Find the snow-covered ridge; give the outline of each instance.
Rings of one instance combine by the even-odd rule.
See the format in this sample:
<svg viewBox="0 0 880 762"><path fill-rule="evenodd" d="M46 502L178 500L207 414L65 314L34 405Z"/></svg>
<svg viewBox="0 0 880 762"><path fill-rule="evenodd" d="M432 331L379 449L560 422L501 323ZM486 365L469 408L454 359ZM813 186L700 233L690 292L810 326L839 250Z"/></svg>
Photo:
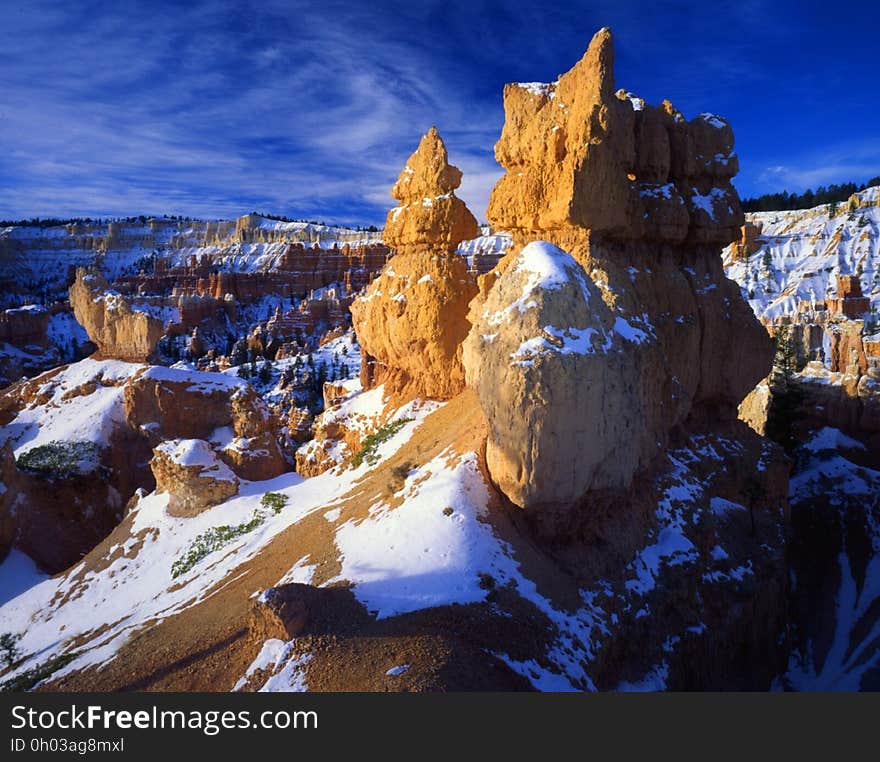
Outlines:
<svg viewBox="0 0 880 762"><path fill-rule="evenodd" d="M852 203L840 203L835 210L828 204L804 210L753 213L747 215L747 222L760 227L757 250L745 259L735 259L733 244L724 251L724 262L727 276L736 281L758 317L771 321L793 315L809 304L823 304L826 299L837 297L837 275L853 275L859 277L863 295L869 299L872 310L880 310L880 188L873 187L854 195Z"/></svg>
<svg viewBox="0 0 880 762"><path fill-rule="evenodd" d="M348 244L354 247L381 243L381 232L304 222L284 222L254 215L246 215L236 220L203 221L193 220L147 220L143 222L109 222L81 223L51 226L13 226L0 229L0 306L14 306L28 300L27 296L47 293L51 298L60 298L65 290L71 268L97 266L110 281L149 268L153 257L167 258L171 267L185 266L192 257L209 256L219 269L248 272L273 269L292 243L328 250Z"/></svg>

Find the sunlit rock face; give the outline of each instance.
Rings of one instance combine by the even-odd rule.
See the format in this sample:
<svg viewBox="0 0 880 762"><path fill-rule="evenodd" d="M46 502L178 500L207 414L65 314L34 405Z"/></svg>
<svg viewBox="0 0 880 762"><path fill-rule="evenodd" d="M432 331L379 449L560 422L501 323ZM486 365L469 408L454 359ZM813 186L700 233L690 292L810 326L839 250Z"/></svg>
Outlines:
<svg viewBox="0 0 880 762"><path fill-rule="evenodd" d="M590 491L628 488L634 475L667 448L671 431L690 417L706 414L720 422L734 418L738 404L769 370L773 345L733 283L723 275L720 248L740 235L743 217L731 178L738 169L730 126L722 118L705 113L688 122L667 102L656 108L623 91L614 91L612 36L606 28L596 34L583 58L554 84L512 84L505 87L505 125L495 155L507 171L492 192L488 215L493 226L513 232L514 246L495 271L480 278L480 295L472 302L463 356L468 385L475 389L490 426L486 460L493 480L512 501L529 512L565 513Z"/></svg>
<svg viewBox="0 0 880 762"><path fill-rule="evenodd" d="M477 292L475 276L469 272L465 259L454 252L458 244L479 234L477 222L464 203L453 194L461 180L461 170L449 164L446 147L434 127L422 139L416 152L410 157L391 193L401 204L388 213L384 235L385 242L397 251L380 275L351 306L353 323L364 353L362 379L367 389L384 383L386 392L396 398L423 397L446 400L464 390L464 371L461 361L461 344L469 330L468 305Z"/></svg>
<svg viewBox="0 0 880 762"><path fill-rule="evenodd" d="M126 298L111 290L105 278L96 272L78 269L76 279L69 291L70 303L78 322L83 326L92 342L97 345L100 356L134 362L146 361L154 356L158 342L164 332L164 325L162 320L143 311L134 310Z"/></svg>

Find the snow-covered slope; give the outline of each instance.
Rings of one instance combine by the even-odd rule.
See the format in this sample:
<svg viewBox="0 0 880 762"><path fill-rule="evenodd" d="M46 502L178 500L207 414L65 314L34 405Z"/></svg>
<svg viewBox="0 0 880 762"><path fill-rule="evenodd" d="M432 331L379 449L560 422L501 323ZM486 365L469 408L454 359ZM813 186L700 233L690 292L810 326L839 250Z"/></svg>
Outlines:
<svg viewBox="0 0 880 762"><path fill-rule="evenodd" d="M700 471L724 459L737 444L720 437L697 436L669 454L665 472L647 487L655 514L652 527L611 569L587 582L564 573L522 533L500 507L480 464L481 421L467 395L443 404L409 405L390 415L403 424L356 467L349 462L308 480L292 472L264 482L243 482L238 495L192 518L176 518L168 514L166 493L143 495L132 512L95 550L64 574L44 580L33 574L29 587L0 608L0 631L14 635L23 660L2 677L5 681L35 668L48 669L55 688L147 686L157 674L176 674L161 664L188 663L220 648L223 663L199 666L200 688L339 689L340 684L373 690L430 678L437 633L470 650L470 668L508 669L508 679L542 690L617 688L627 690L662 689L680 661L727 616L711 604L696 612L664 604L672 580L700 586L708 599L749 600L761 570L737 556L749 530L748 509L723 497L727 492ZM371 637L301 638L262 637L229 643L227 634L253 626L248 610L270 590L292 582L312 585L330 604L341 589L370 614ZM232 537L176 575L175 564L219 530ZM649 641L627 653L627 668L613 667L615 646L600 656L606 643L623 643L636 636ZM375 412L376 394L356 392L348 404L351 416ZM270 492L286 496L286 505L276 513L264 509L263 496ZM699 552L709 524L718 528L709 554ZM367 649L350 656L346 648ZM757 468L765 469L763 449Z"/></svg>
<svg viewBox="0 0 880 762"><path fill-rule="evenodd" d="M867 454L866 445L826 426L818 431L798 449L796 470L791 481L791 500L793 523L805 535L793 544L791 580L795 598L810 611L810 615L798 621L794 633L796 637L787 672L782 678L780 687L812 691L841 691L876 690L880 684L880 489L880 471L858 464Z"/></svg>
<svg viewBox="0 0 880 762"><path fill-rule="evenodd" d="M732 245L724 251L724 262L727 275L741 285L743 293L758 317L770 320L794 314L801 302L823 303L825 299L837 297L836 275L858 275L863 294L870 299L872 308L880 310L880 186L856 193L857 205L839 204L835 215L831 217L829 204L805 210L755 213L747 215L747 221L762 227L757 241L761 247L746 260L734 260Z"/></svg>
<svg viewBox="0 0 880 762"><path fill-rule="evenodd" d="M35 398L24 405L10 426L0 427L0 446L8 442L17 456L39 446L55 441L90 441L101 447L109 445L114 428L124 423L123 385L142 365L114 360L96 360L88 358L77 363L46 374Z"/></svg>

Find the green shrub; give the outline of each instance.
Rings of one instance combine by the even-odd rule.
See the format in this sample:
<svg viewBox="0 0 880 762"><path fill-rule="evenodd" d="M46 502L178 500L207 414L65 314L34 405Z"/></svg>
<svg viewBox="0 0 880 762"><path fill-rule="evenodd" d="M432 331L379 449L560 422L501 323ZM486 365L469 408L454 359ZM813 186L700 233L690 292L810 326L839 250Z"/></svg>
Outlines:
<svg viewBox="0 0 880 762"><path fill-rule="evenodd" d="M289 497L281 493L269 492L264 494L261 500L261 505L263 508L273 510L275 514L279 514L286 505Z"/></svg>
<svg viewBox="0 0 880 762"><path fill-rule="evenodd" d="M7 633L0 634L0 659L5 663L7 667L11 667L20 657L20 651L18 645L18 641L23 637L19 634Z"/></svg>
<svg viewBox="0 0 880 762"><path fill-rule="evenodd" d="M266 516L262 511L256 509L250 521L235 526L225 525L213 527L197 536L188 549L184 557L174 562L171 570L172 578L176 578L190 570L197 563L206 556L220 549L234 539L252 531L264 523Z"/></svg>
<svg viewBox="0 0 880 762"><path fill-rule="evenodd" d="M364 438L360 448L352 457L351 462L351 467L356 468L365 462L370 465L374 465L379 460L378 448L381 444L387 441L402 429L405 424L415 419L410 418L402 418L387 424L368 436Z"/></svg>
<svg viewBox="0 0 880 762"><path fill-rule="evenodd" d="M44 476L61 477L91 473L98 467L99 446L95 443L87 441L60 441L56 440L44 445L35 447L18 456L17 465L20 469Z"/></svg>
<svg viewBox="0 0 880 762"><path fill-rule="evenodd" d="M183 557L172 563L171 573L173 579L190 570L202 559L215 551L220 549L233 540L250 532L262 525L267 517L267 511L271 510L276 515L280 513L288 502L288 496L280 493L268 492L261 499L261 507L255 510L251 519L244 523L232 526L228 525L223 525L211 528L196 537Z"/></svg>
<svg viewBox="0 0 880 762"><path fill-rule="evenodd" d="M0 691L9 692L22 692L30 690L40 682L48 678L55 672L70 663L77 657L79 653L73 652L52 658L43 664L25 671L14 677L0 684Z"/></svg>

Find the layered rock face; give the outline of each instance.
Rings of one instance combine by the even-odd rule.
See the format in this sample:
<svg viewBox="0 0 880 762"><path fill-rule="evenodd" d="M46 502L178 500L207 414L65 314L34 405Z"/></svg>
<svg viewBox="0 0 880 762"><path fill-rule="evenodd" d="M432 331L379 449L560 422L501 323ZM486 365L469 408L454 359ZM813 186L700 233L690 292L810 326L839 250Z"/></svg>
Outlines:
<svg viewBox="0 0 880 762"><path fill-rule="evenodd" d="M507 84L504 91L505 125L495 149L496 158L508 172L494 188L487 213L492 224L527 239L573 228L630 240L679 243L687 238L691 242L726 244L735 239L744 220L738 197L729 180L739 171L731 127L723 118L703 113L689 122L667 101L655 108L623 91L614 92L612 33L605 28L597 33L581 61L554 83Z"/></svg>
<svg viewBox="0 0 880 762"><path fill-rule="evenodd" d="M159 340L164 332L163 321L144 312L133 310L128 300L118 294L111 291L105 278L99 274L80 268L69 291L70 303L77 320L87 332L90 340L98 346L98 351L103 357L138 362L146 361L154 355Z"/></svg>
<svg viewBox="0 0 880 762"><path fill-rule="evenodd" d="M601 29L581 61L552 85L508 85L505 89L506 122L495 155L507 170L490 197L489 218L494 227L513 231L515 246L496 271L481 279L481 297L473 301L463 356L468 385L475 389L490 426L486 460L493 480L515 504L553 524L590 491L628 488L634 475L665 449L673 428L699 415L721 422L735 419L737 405L770 369L773 345L732 282L724 277L719 249L738 236L744 219L730 179L737 169L731 129L725 120L706 113L688 122L666 101L659 109L614 88L611 34Z"/></svg>
<svg viewBox="0 0 880 762"><path fill-rule="evenodd" d="M220 459L240 477L249 480L271 479L289 469L278 443L277 425L265 404L252 387L219 374L199 374L195 379L190 373L156 366L135 375L125 386L125 414L128 425L143 434L154 447L165 440L188 439L205 440L212 443Z"/></svg>
<svg viewBox="0 0 880 762"><path fill-rule="evenodd" d="M435 127L423 137L392 189L392 195L402 203L388 213L383 240L397 251L380 275L351 306L353 324L364 353L362 376L365 389L384 384L387 393L398 398L419 396L447 400L464 389L464 372L461 360L461 344L470 328L467 316L469 302L477 293L475 278L463 258L454 252L460 242L480 234L475 218L454 192L460 183L461 171L449 164L446 148Z"/></svg>

